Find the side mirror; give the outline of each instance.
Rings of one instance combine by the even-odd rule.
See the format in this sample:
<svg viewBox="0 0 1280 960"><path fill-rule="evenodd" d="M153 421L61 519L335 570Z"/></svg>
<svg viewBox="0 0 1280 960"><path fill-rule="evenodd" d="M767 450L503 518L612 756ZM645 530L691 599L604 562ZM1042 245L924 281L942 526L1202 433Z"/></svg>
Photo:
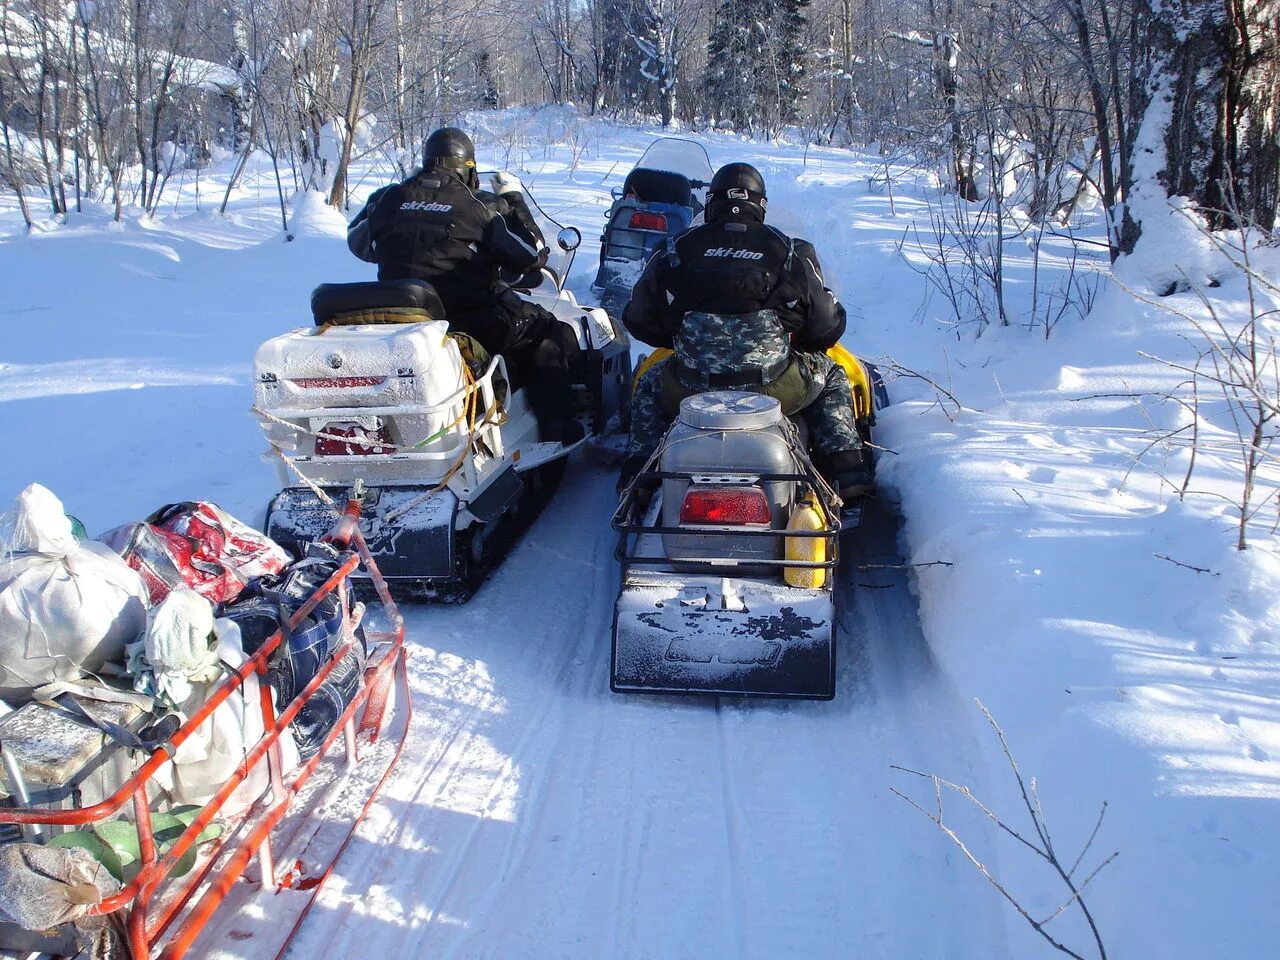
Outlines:
<svg viewBox="0 0 1280 960"><path fill-rule="evenodd" d="M562 250L567 252L576 250L581 243L582 239L581 233L576 227L563 227L559 232L556 239L558 245Z"/></svg>

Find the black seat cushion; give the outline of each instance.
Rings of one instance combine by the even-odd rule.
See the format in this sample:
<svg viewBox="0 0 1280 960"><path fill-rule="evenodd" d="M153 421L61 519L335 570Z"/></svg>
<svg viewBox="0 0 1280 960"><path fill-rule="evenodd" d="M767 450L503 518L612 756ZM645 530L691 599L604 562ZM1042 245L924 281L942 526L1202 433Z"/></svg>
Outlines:
<svg viewBox="0 0 1280 960"><path fill-rule="evenodd" d="M668 203L681 206L692 206L692 189L688 178L677 173L639 168L631 170L624 182L623 190L624 196L634 194L641 202L654 203Z"/></svg>
<svg viewBox="0 0 1280 960"><path fill-rule="evenodd" d="M381 282L333 283L322 284L315 288L311 297L311 306L315 323L320 326L339 314L382 309L411 308L425 310L433 320L445 319L444 306L434 288L423 280L405 279Z"/></svg>

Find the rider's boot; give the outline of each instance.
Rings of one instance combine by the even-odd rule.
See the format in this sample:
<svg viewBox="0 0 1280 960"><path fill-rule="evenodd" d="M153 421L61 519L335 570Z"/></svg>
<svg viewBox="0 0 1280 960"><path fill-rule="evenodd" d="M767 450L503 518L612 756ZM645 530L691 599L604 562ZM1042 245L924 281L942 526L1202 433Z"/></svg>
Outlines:
<svg viewBox="0 0 1280 960"><path fill-rule="evenodd" d="M583 425L573 414L572 392L568 372L544 369L537 372L539 380L528 385L529 400L538 422L540 438L545 442L558 442L568 446L581 441L586 434Z"/></svg>
<svg viewBox="0 0 1280 960"><path fill-rule="evenodd" d="M823 476L846 504L857 498L871 494L874 490L874 473L872 464L865 446L837 452L826 456L823 465Z"/></svg>

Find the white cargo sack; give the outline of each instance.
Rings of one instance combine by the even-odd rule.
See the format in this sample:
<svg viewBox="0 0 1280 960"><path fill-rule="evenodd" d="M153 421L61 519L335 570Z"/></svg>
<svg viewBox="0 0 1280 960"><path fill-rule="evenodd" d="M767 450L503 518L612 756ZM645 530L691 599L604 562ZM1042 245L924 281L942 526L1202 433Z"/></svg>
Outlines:
<svg viewBox="0 0 1280 960"><path fill-rule="evenodd" d="M143 655L153 674L155 689L146 692L163 695L174 705L182 705L193 693L193 683L206 683L220 679L222 675L221 663L215 650L213 606L205 597L191 589L179 588L172 591L159 606L149 612L146 637L143 642Z"/></svg>
<svg viewBox="0 0 1280 960"><path fill-rule="evenodd" d="M185 719L198 711L226 678L246 662L238 625L230 619L214 620L211 602L192 590L178 588L152 613L142 651L147 665L135 676L135 686L170 699ZM179 804L204 804L228 781L263 735L258 677L254 673L201 724L175 751L172 761L157 772L157 781ZM252 804L268 785L267 769L260 763L222 807L223 815L234 815ZM296 748L289 737L280 738L285 770L297 763Z"/></svg>
<svg viewBox="0 0 1280 960"><path fill-rule="evenodd" d="M0 517L0 698L13 703L30 699L32 690L58 680L72 681L97 672L109 660L122 659L125 644L139 638L146 626L146 591L140 578L119 556L102 544L77 541L59 498L43 486L34 483L23 490L7 513Z"/></svg>

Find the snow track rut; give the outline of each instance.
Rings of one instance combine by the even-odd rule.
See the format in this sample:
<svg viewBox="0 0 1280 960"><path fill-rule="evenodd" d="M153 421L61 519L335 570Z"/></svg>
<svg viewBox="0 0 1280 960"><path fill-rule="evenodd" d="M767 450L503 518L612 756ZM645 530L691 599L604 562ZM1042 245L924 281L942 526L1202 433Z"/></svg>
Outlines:
<svg viewBox="0 0 1280 960"><path fill-rule="evenodd" d="M617 577L608 518L613 505L612 475L576 462L548 510L477 596L465 607L419 607L408 610L415 723L401 764L304 926L290 956L483 958L884 957L998 957L1003 951L997 907L920 816L888 792L891 762L927 767L962 752L963 708L932 667L902 571L856 571L856 564L891 562L896 556L896 519L876 508L850 545L850 594L842 612L838 695L830 704L618 696L607 690L609 634Z"/></svg>

